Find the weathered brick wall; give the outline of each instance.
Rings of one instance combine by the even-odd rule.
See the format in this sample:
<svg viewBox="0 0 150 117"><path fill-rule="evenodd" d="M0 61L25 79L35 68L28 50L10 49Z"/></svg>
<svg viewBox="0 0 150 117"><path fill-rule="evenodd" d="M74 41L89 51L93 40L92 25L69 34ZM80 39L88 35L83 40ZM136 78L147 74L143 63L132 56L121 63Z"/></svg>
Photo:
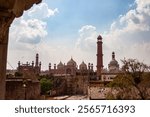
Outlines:
<svg viewBox="0 0 150 117"><path fill-rule="evenodd" d="M23 82L21 81L17 81L13 80L15 81L6 81L6 92L5 99L8 100L24 100L25 98L30 100L33 99L39 99L40 97L40 84L39 82L35 82L29 81L27 82L27 86L26 90L24 87L23 89Z"/></svg>
<svg viewBox="0 0 150 117"><path fill-rule="evenodd" d="M68 76L65 78L58 78L59 80L61 79L61 84L55 88L51 91L51 96L55 96L66 95L87 95L88 93L88 76L78 76L74 77Z"/></svg>

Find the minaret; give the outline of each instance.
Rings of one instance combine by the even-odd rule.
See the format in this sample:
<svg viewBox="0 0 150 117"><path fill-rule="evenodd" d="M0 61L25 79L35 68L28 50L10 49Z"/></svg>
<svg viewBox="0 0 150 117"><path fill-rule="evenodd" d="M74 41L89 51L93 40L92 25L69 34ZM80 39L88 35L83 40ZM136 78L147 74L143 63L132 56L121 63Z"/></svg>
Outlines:
<svg viewBox="0 0 150 117"><path fill-rule="evenodd" d="M36 67L39 66L39 54L38 53L36 54L36 58L35 65Z"/></svg>
<svg viewBox="0 0 150 117"><path fill-rule="evenodd" d="M51 63L49 63L49 72L51 69Z"/></svg>
<svg viewBox="0 0 150 117"><path fill-rule="evenodd" d="M91 67L89 62L88 66L88 70L92 69L89 67Z"/></svg>
<svg viewBox="0 0 150 117"><path fill-rule="evenodd" d="M97 74L98 80L101 75L101 71L103 68L103 56L102 43L102 38L100 34L97 39Z"/></svg>
<svg viewBox="0 0 150 117"><path fill-rule="evenodd" d="M91 65L91 69L93 72L93 62Z"/></svg>
<svg viewBox="0 0 150 117"><path fill-rule="evenodd" d="M34 61L32 61L32 67L34 67Z"/></svg>
<svg viewBox="0 0 150 117"><path fill-rule="evenodd" d="M41 72L41 60L39 63L39 72Z"/></svg>
<svg viewBox="0 0 150 117"><path fill-rule="evenodd" d="M18 67L20 67L20 61L18 61Z"/></svg>
<svg viewBox="0 0 150 117"><path fill-rule="evenodd" d="M17 69L19 73L20 71L20 66L21 64L19 60L18 62L18 68Z"/></svg>
<svg viewBox="0 0 150 117"><path fill-rule="evenodd" d="M54 68L56 71L56 64L54 64Z"/></svg>

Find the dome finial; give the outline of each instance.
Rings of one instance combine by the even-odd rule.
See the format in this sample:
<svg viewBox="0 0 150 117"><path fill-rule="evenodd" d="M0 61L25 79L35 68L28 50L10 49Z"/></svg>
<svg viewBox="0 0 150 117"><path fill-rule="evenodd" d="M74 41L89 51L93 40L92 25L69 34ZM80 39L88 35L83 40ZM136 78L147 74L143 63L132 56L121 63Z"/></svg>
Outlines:
<svg viewBox="0 0 150 117"><path fill-rule="evenodd" d="M115 52L112 52L112 59L115 59Z"/></svg>
<svg viewBox="0 0 150 117"><path fill-rule="evenodd" d="M102 40L102 36L100 34L97 38L98 41Z"/></svg>

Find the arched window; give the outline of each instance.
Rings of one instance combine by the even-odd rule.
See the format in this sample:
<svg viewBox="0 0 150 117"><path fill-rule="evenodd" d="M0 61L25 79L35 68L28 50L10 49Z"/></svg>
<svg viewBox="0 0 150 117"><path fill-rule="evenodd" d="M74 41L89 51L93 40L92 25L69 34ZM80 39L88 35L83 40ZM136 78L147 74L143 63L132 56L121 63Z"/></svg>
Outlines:
<svg viewBox="0 0 150 117"><path fill-rule="evenodd" d="M66 71L66 74L71 74L71 69L69 67Z"/></svg>

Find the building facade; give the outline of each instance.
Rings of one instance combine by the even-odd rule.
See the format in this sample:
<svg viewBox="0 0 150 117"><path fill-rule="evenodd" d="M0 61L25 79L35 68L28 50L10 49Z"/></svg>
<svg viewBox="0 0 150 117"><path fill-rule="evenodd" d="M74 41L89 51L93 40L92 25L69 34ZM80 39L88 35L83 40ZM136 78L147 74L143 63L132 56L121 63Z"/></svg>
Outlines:
<svg viewBox="0 0 150 117"><path fill-rule="evenodd" d="M26 64L21 64L19 60L18 64L17 71L16 69L14 74L14 71L12 74L9 70L6 80L6 92L5 99L12 100L19 100L34 99L40 99L40 93L41 89L39 79L38 81L37 75L39 75L41 71L41 62L39 62L39 56L40 55L36 54L35 66L33 60L31 65L28 61Z"/></svg>
<svg viewBox="0 0 150 117"><path fill-rule="evenodd" d="M93 64L89 63L87 67L87 63L86 65L83 60L82 62L79 66L79 69L77 64L73 59L72 57L67 63L66 65L64 64L60 61L60 62L56 67L56 64L54 64L54 68L52 70L51 63L49 63L49 71L48 73L55 76L71 76L76 77L76 75L83 74L83 73L88 74L90 72L94 72L93 68Z"/></svg>
<svg viewBox="0 0 150 117"><path fill-rule="evenodd" d="M30 77L35 75L39 75L41 71L41 62L39 62L39 54L36 54L36 56L35 63L33 60L31 64L28 62L25 64L22 63L22 65L20 61L18 62L18 66L17 71L22 74L26 77L27 75L29 77L30 75Z"/></svg>
<svg viewBox="0 0 150 117"><path fill-rule="evenodd" d="M115 52L112 52L112 59L108 65L108 69L104 68L103 65L103 47L102 43L103 44L102 40L102 36L100 34L97 38L97 67L96 65L97 69L96 71L97 75L97 80L104 81L113 81L113 78L117 76L115 75L119 75L117 74L120 73L119 65L117 60L115 58Z"/></svg>

